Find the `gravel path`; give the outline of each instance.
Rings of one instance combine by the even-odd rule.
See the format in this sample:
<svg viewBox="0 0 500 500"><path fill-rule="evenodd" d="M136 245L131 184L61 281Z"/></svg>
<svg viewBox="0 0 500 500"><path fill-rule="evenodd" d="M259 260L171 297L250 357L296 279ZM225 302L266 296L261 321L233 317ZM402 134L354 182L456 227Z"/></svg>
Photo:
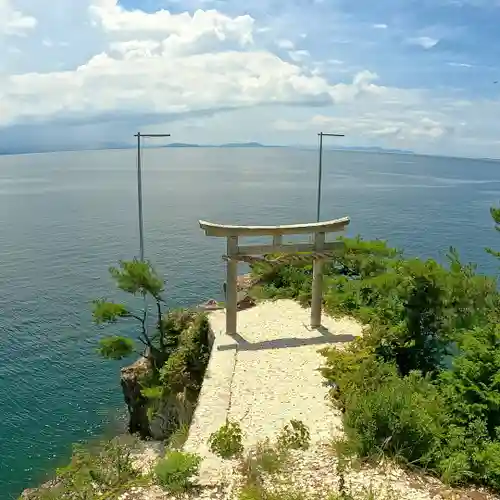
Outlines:
<svg viewBox="0 0 500 500"><path fill-rule="evenodd" d="M317 370L323 361L317 351L325 346L346 343L363 332L360 324L348 318L336 319L324 316L322 330L312 330L308 327L310 311L291 300L281 300L276 302L265 302L253 308L238 313L239 334L231 337L225 334L225 311L217 311L210 314L210 322L215 336L211 359L185 449L199 453L205 457L202 468L200 478L202 484L213 484L226 478L232 463L219 460L208 451L207 441L209 436L229 419L239 421L244 433L244 445L248 446L267 437L275 437L284 424L293 419L301 420L309 426L312 442L326 441L340 430L341 420L328 405L325 398L327 391Z"/></svg>

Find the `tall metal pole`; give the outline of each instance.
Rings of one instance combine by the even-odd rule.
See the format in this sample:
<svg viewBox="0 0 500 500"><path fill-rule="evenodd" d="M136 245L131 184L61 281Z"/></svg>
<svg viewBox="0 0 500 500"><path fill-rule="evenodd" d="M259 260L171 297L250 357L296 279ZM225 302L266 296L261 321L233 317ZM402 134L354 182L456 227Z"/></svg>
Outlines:
<svg viewBox="0 0 500 500"><path fill-rule="evenodd" d="M321 199L322 183L322 166L323 144L323 136L332 137L344 137L344 134L340 134L326 133L321 132L318 134L319 138L319 156L318 177L317 200L317 222L320 222Z"/></svg>
<svg viewBox="0 0 500 500"><path fill-rule="evenodd" d="M142 169L141 146L141 138L147 138L170 137L170 134L142 134L139 132L133 136L137 138L137 177L138 199L138 206L139 228L140 250L140 260L144 262L144 232L143 209L142 182Z"/></svg>
<svg viewBox="0 0 500 500"><path fill-rule="evenodd" d="M317 222L320 222L320 215L321 199L322 177L322 160L323 138L323 134L321 131L319 134L319 160L318 177L317 200Z"/></svg>
<svg viewBox="0 0 500 500"><path fill-rule="evenodd" d="M141 157L141 135L139 131L137 134L137 175L138 197L139 228L140 250L140 260L144 262L144 238L143 215L142 190L142 174L141 170L142 166Z"/></svg>

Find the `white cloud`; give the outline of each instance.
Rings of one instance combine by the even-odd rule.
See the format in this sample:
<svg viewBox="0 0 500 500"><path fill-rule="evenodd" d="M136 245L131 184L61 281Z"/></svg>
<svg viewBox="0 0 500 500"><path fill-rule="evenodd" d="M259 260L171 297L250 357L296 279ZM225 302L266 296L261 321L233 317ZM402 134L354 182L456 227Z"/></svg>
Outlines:
<svg viewBox="0 0 500 500"><path fill-rule="evenodd" d="M447 65L452 67L456 67L471 68L473 67L473 65L466 63L448 62Z"/></svg>
<svg viewBox="0 0 500 500"><path fill-rule="evenodd" d="M285 131L301 131L305 129L304 124L300 122L291 121L282 119L278 119L273 122L273 126L276 130Z"/></svg>
<svg viewBox="0 0 500 500"><path fill-rule="evenodd" d="M95 23L101 26L107 32L116 36L123 36L128 37L141 35L151 37L164 38L165 36L178 37L187 43L202 39L207 35L223 41L228 38L235 39L242 45L253 43L253 31L254 19L248 15L238 16L233 18L220 13L215 10L197 10L192 16L187 12L180 14L173 14L166 10L159 10L152 14L139 10L126 10L117 4L117 0L92 0L90 11Z"/></svg>
<svg viewBox="0 0 500 500"><path fill-rule="evenodd" d="M291 59L295 62L300 62L310 57L310 55L309 51L305 50L297 50L293 51L289 51L288 53Z"/></svg>
<svg viewBox="0 0 500 500"><path fill-rule="evenodd" d="M34 17L23 14L24 13L15 8L11 0L0 0L0 35L5 35L22 36L37 26L37 21Z"/></svg>
<svg viewBox="0 0 500 500"><path fill-rule="evenodd" d="M388 27L388 25L383 23L379 23L381 24L374 24L371 26L375 29L387 29Z"/></svg>
<svg viewBox="0 0 500 500"><path fill-rule="evenodd" d="M295 46L293 42L287 39L280 39L282 40L278 40L276 43L278 47L286 50L290 50L294 49Z"/></svg>
<svg viewBox="0 0 500 500"><path fill-rule="evenodd" d="M419 36L421 37L411 38L407 40L409 44L419 46L427 50L432 48L438 44L439 40L435 38L433 38L426 36Z"/></svg>
<svg viewBox="0 0 500 500"><path fill-rule="evenodd" d="M148 113L159 114L186 113L198 110L248 106L271 103L325 103L349 94L345 89L339 90L320 77L308 75L297 65L285 61L268 51L253 47L254 21L250 16L230 17L215 11L198 11L193 14L173 14L163 11L150 14L140 11L126 11L113 0L95 0L90 10L93 17L110 37L107 47L74 70L12 75L0 81L0 124L4 126L33 118L48 120L66 115L90 118L105 113ZM307 57L307 51L296 51L296 57Z"/></svg>
<svg viewBox="0 0 500 500"><path fill-rule="evenodd" d="M348 137L367 140L375 138L381 138L392 139L393 144L402 144L406 147L418 144L419 140L433 141L441 139L446 135L452 133L452 129L437 120L417 114L411 115L405 119L386 113L379 115L375 115L371 112L365 112L354 119L350 117L339 117L324 115L315 115L308 122L278 121L274 122L275 129L284 130L290 130L325 129L344 134Z"/></svg>

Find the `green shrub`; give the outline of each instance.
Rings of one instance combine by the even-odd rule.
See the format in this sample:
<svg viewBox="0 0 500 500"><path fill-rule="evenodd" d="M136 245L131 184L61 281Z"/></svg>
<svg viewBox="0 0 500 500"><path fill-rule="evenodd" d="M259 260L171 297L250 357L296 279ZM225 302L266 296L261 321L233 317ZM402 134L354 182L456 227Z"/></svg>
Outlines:
<svg viewBox="0 0 500 500"><path fill-rule="evenodd" d="M126 337L114 336L104 338L99 341L99 346L98 351L104 358L116 360L120 360L130 355L134 352L134 341Z"/></svg>
<svg viewBox="0 0 500 500"><path fill-rule="evenodd" d="M247 484L242 487L238 496L238 500L308 500L308 496L306 493L291 485L287 487L281 487L277 489L266 488L256 484Z"/></svg>
<svg viewBox="0 0 500 500"><path fill-rule="evenodd" d="M289 456L288 451L282 447L273 445L268 438L266 440L259 442L254 446L248 450L244 457L242 457L240 465L240 471L246 480L246 484L261 484L262 474L275 474L281 471L283 467L286 463Z"/></svg>
<svg viewBox="0 0 500 500"><path fill-rule="evenodd" d="M174 319L167 317L167 322L172 321L172 325L177 325L176 328L185 328L181 331L176 331L177 343L170 356L160 371L160 379L167 391L176 393L186 389L195 392L200 390L205 370L208 363L209 355L208 343L209 325L207 316L203 314L191 314L182 316L178 311Z"/></svg>
<svg viewBox="0 0 500 500"><path fill-rule="evenodd" d="M154 470L154 474L157 481L164 489L170 492L176 493L184 491L188 489L192 486L192 478L199 472L199 468L202 460L201 457L195 454L183 452L178 450L172 450L167 452L164 458L157 463Z"/></svg>
<svg viewBox="0 0 500 500"><path fill-rule="evenodd" d="M441 385L447 404L453 411L455 423L459 425L467 425L477 420L484 422L486 434L489 439L497 439L500 426L500 325L494 324L483 328L477 328L463 335L457 344L458 353L453 359L451 369L441 374Z"/></svg>
<svg viewBox="0 0 500 500"><path fill-rule="evenodd" d="M285 425L278 436L278 446L283 449L294 449L307 450L310 445L310 432L306 425L302 422L297 420L291 420L290 423Z"/></svg>
<svg viewBox="0 0 500 500"><path fill-rule="evenodd" d="M203 380L204 374L209 358L209 323L206 315L190 311L180 310L167 313L163 318L163 330L165 334L164 344L168 353L163 365L157 370L153 370L141 379L141 394L147 401L147 411L149 422L158 417L163 417L162 430L167 438L180 427L189 425Z"/></svg>
<svg viewBox="0 0 500 500"><path fill-rule="evenodd" d="M210 451L222 458L227 459L239 456L243 452L242 435L242 431L239 423L227 421L224 425L220 427L217 431L211 434L209 438L209 443Z"/></svg>
<svg viewBox="0 0 500 500"><path fill-rule="evenodd" d="M330 349L322 350L326 362L321 371L331 387L330 394L336 405L344 410L344 422L347 438L344 448L362 458L378 456L386 454L405 462L431 469L449 484L479 483L500 490L500 435L500 396L500 326L494 323L484 327L475 329L458 336L455 348L457 353L449 370L444 370L433 382L415 372L406 377L400 377L395 366L379 361L364 339L358 339L342 350Z"/></svg>
<svg viewBox="0 0 500 500"><path fill-rule="evenodd" d="M435 386L416 372L402 378L395 373L383 383L375 392L356 391L347 396L345 404L344 425L347 437L355 454L362 457L373 457L383 453L414 465L426 467L434 463L436 451L439 447L446 423L446 416L441 398Z"/></svg>
<svg viewBox="0 0 500 500"><path fill-rule="evenodd" d="M477 328L463 335L457 343L457 354L453 360L451 368L441 374L439 381L444 400L450 414L451 424L445 438L446 453L439 465L440 472L449 482L463 482L469 478L500 490L500 404L500 325L492 324L486 327Z"/></svg>
<svg viewBox="0 0 500 500"><path fill-rule="evenodd" d="M364 339L360 338L352 342L343 349L331 348L325 348L321 352L325 359L325 365L319 370L327 380L326 385L330 387L330 395L336 407L344 411L347 399L355 392L368 393L375 391L396 374L396 366L378 361L371 348L366 346Z"/></svg>
<svg viewBox="0 0 500 500"><path fill-rule="evenodd" d="M134 444L121 444L116 439L108 442L95 444L91 446L75 445L73 451L70 463L58 469L52 486L48 488L42 488L31 494L29 498L33 500L97 500L106 494L118 494L135 485L144 483L144 479L140 475L132 466L131 451Z"/></svg>
<svg viewBox="0 0 500 500"><path fill-rule="evenodd" d="M187 423L182 423L172 434L169 438L168 445L173 449L180 449L183 447L189 436L189 432L190 428Z"/></svg>

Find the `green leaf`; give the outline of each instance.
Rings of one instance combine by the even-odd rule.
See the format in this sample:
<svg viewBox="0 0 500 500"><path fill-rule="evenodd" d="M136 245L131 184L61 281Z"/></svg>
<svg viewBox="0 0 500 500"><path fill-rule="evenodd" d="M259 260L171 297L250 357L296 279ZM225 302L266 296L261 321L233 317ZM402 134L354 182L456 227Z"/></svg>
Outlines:
<svg viewBox="0 0 500 500"><path fill-rule="evenodd" d="M146 387L141 390L141 392L142 396L149 400L153 400L154 401L159 400L162 398L164 390L163 386L154 386L150 387Z"/></svg>
<svg viewBox="0 0 500 500"><path fill-rule="evenodd" d="M130 339L125 337L117 336L112 336L100 340L98 352L104 357L110 359L116 360L120 360L132 354L134 350L134 342Z"/></svg>
<svg viewBox="0 0 500 500"><path fill-rule="evenodd" d="M160 295L164 290L164 282L156 273L152 266L149 262L143 262L136 259L132 261L120 261L119 268L113 267L109 269L111 275L115 280L119 288L124 291L135 295L137 294L144 295L149 294L156 299L161 299Z"/></svg>
<svg viewBox="0 0 500 500"><path fill-rule="evenodd" d="M124 305L111 302L107 302L104 300L94 300L93 303L93 318L95 323L98 324L116 322L118 318L122 317L126 317L130 315L130 313Z"/></svg>

